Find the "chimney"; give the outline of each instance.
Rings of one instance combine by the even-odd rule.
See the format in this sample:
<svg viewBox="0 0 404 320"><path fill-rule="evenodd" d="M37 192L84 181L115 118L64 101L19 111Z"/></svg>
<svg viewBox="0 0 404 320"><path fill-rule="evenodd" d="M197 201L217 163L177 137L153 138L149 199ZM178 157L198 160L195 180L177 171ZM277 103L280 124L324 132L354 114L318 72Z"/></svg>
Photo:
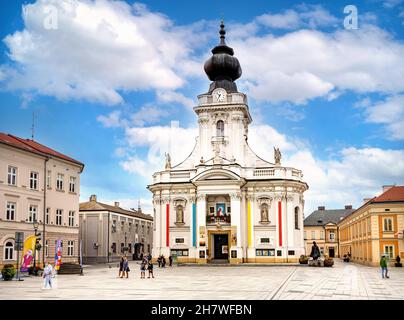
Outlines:
<svg viewBox="0 0 404 320"><path fill-rule="evenodd" d="M318 210L325 210L325 206L320 206L319 205Z"/></svg>
<svg viewBox="0 0 404 320"><path fill-rule="evenodd" d="M352 205L345 205L345 209L347 210L352 209Z"/></svg>
<svg viewBox="0 0 404 320"><path fill-rule="evenodd" d="M383 193L387 191L396 185L383 185L382 187Z"/></svg>
<svg viewBox="0 0 404 320"><path fill-rule="evenodd" d="M90 197L90 201L92 201L96 202L97 200L97 196L95 195L91 195Z"/></svg>
<svg viewBox="0 0 404 320"><path fill-rule="evenodd" d="M121 206L120 205L120 203L118 202L114 202L114 206L117 207Z"/></svg>

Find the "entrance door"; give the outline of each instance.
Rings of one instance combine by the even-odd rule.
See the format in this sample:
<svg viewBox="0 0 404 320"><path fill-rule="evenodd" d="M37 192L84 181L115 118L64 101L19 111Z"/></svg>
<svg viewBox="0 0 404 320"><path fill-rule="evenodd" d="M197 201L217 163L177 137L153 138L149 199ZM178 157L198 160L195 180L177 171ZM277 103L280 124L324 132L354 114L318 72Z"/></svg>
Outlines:
<svg viewBox="0 0 404 320"><path fill-rule="evenodd" d="M334 258L335 256L335 252L333 247L330 247L329 250L329 257L330 257Z"/></svg>
<svg viewBox="0 0 404 320"><path fill-rule="evenodd" d="M214 234L214 259L228 259L228 235L226 234Z"/></svg>

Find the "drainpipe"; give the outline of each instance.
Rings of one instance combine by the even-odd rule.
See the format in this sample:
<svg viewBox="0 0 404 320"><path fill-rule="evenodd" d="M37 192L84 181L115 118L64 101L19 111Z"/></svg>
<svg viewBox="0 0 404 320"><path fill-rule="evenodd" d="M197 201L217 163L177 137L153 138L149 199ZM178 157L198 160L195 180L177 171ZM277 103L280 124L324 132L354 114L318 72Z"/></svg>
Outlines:
<svg viewBox="0 0 404 320"><path fill-rule="evenodd" d="M49 157L47 157L44 161L44 198L43 217L43 224L42 241L43 245L42 250L42 255L43 267L45 267L45 258L46 240L46 236L45 231L46 233L46 212L47 208L46 201L47 179L47 162L49 161Z"/></svg>

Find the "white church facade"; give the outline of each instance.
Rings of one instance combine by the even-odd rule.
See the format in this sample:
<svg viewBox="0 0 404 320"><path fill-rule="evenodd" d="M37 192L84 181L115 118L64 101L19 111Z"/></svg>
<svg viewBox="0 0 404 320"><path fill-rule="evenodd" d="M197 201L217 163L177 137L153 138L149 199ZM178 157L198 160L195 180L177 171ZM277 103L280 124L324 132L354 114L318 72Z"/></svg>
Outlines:
<svg viewBox="0 0 404 320"><path fill-rule="evenodd" d="M153 175L153 182L147 187L153 194L154 218L153 257L176 255L179 262L190 263L212 263L216 262L241 263L288 263L297 262L300 255L304 254L303 221L304 200L303 194L309 187L302 179L302 172L298 169L281 166L281 155L279 149L275 149L275 159L274 163L263 160L252 151L248 144L248 127L252 121L246 95L238 91L235 81L241 76L241 67L232 49L225 44L225 30L222 22L220 32L220 44L212 50L213 54L205 64L205 71L212 82L208 92L198 96L199 103L194 109L198 118L199 132L194 149L188 158L178 165L172 166L169 155L167 155L165 170L157 172Z"/></svg>

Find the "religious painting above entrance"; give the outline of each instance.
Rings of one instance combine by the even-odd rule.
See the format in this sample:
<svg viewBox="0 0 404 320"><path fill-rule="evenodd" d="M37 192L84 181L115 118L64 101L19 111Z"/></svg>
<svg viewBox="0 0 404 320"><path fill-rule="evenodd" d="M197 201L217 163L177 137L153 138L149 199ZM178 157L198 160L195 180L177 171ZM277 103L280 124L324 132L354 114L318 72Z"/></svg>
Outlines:
<svg viewBox="0 0 404 320"><path fill-rule="evenodd" d="M226 204L224 203L217 203L216 206L216 216L223 216L227 213L225 212Z"/></svg>

